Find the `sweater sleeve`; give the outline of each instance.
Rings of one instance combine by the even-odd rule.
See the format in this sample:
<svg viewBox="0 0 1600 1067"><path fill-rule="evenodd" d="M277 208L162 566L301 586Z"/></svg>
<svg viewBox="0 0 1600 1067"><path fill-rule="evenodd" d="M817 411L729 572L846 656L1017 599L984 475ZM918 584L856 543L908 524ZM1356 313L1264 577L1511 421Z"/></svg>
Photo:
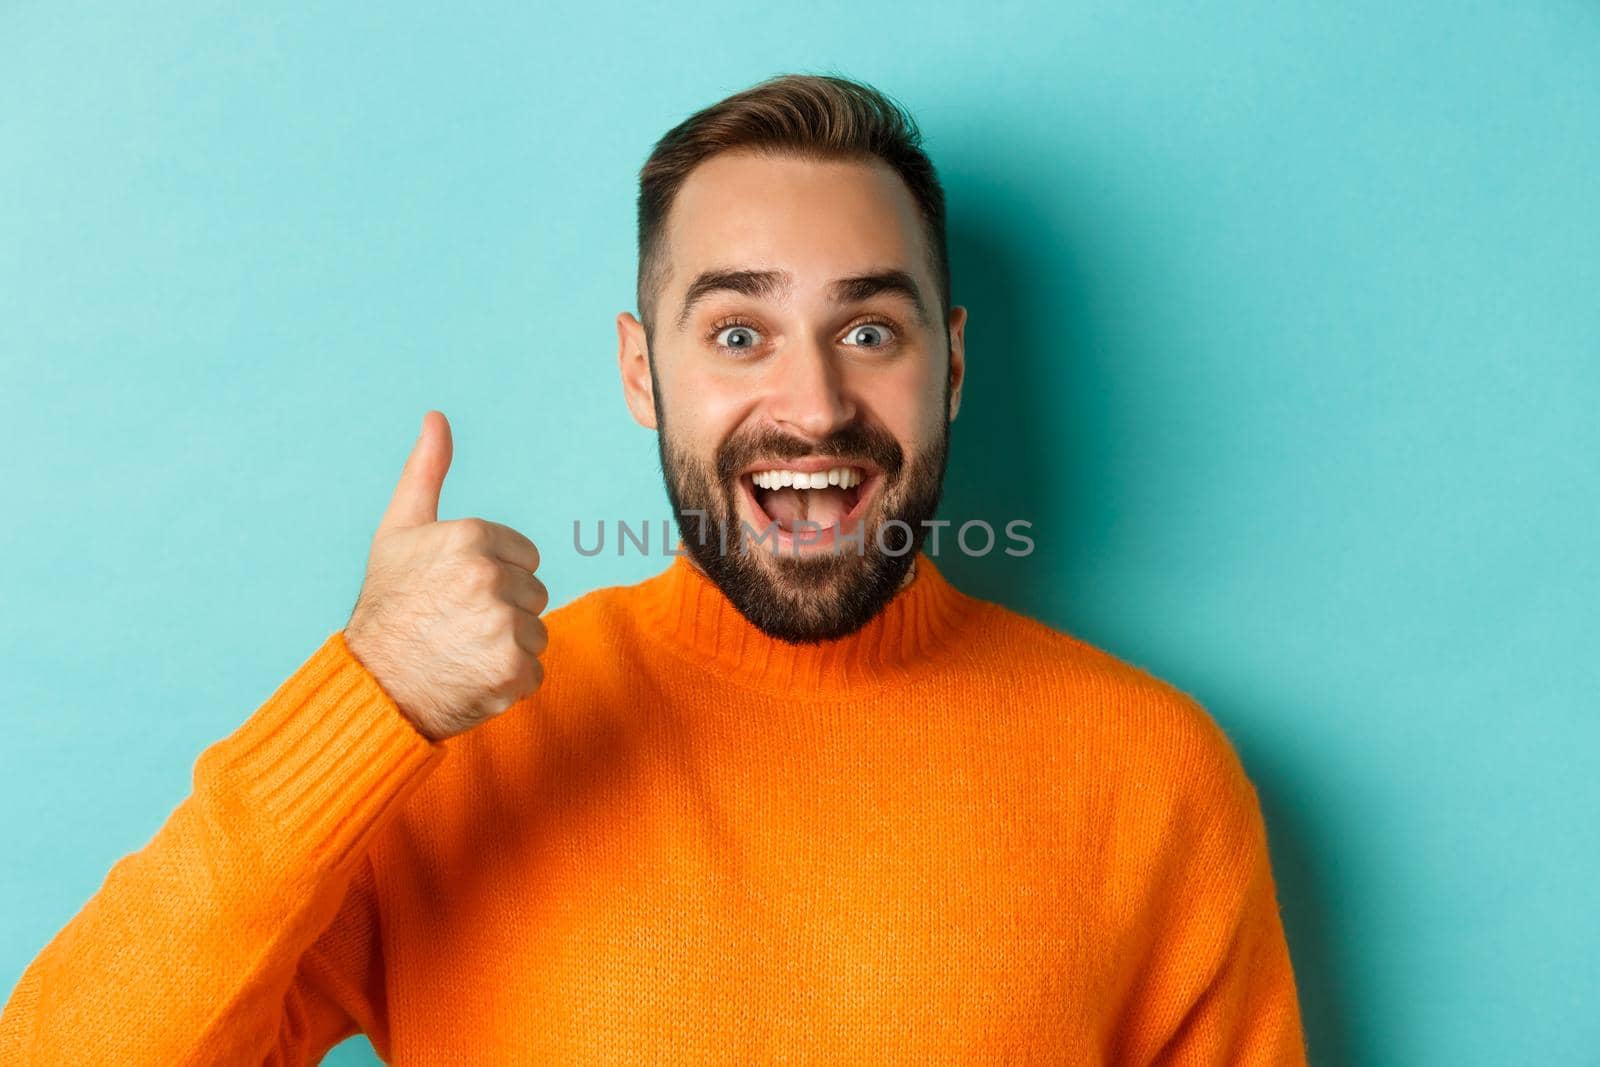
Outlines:
<svg viewBox="0 0 1600 1067"><path fill-rule="evenodd" d="M1304 1067L1306 1060L1296 987L1278 907L1264 820L1257 793L1227 737L1199 704L1186 699L1166 779L1177 782L1174 802L1154 831L1163 848L1142 916L1129 1001L1120 1020L1118 1067Z"/></svg>
<svg viewBox="0 0 1600 1067"><path fill-rule="evenodd" d="M345 1038L364 1033L379 1056L388 1063L391 1049L384 960L380 937L375 872L369 857L363 857L336 917L301 957L283 1007L282 1020L271 1055L264 1060L266 1067L283 1067L319 1063L326 1052Z"/></svg>
<svg viewBox="0 0 1600 1067"><path fill-rule="evenodd" d="M448 751L418 731L348 648L342 630L333 634L234 733L204 750L194 764L193 788L144 847L114 863L99 889L28 965L0 1015L0 1067L109 1063L180 1065L308 1064L343 1037L373 1026L375 1044L387 1041L376 933L376 897L367 851L372 841Z"/></svg>
<svg viewBox="0 0 1600 1067"><path fill-rule="evenodd" d="M1249 810L1250 834L1242 875L1244 882L1238 905L1227 914L1226 935L1210 964L1212 974L1183 1012L1180 1022L1151 1063L1151 1067L1305 1067L1306 1059L1295 983L1277 902L1262 820L1253 802Z"/></svg>

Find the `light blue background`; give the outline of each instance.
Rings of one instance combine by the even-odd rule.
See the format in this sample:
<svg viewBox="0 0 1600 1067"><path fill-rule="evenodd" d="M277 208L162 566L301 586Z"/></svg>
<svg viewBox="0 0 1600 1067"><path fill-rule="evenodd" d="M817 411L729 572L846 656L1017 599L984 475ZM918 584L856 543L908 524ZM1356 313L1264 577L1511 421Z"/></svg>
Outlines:
<svg viewBox="0 0 1600 1067"><path fill-rule="evenodd" d="M969 386L955 433L945 516L1032 519L1039 551L1030 559L939 557L957 584L1081 635L1196 694L1234 739L1262 796L1314 1064L1594 1063L1600 1054L1597 571L1600 350L1600 7L1584 1L862 4L784 4L366 7L293 12L20 3L0 7L0 440L6 460L0 631L0 976L7 991L30 959L185 795L197 752L235 727L349 615L374 527L427 407L451 418L456 450L440 517L479 515L514 525L542 545L553 602L658 571L663 558L582 558L572 549L572 520L666 519L653 438L626 416L616 378L614 313L633 304L635 174L655 138L697 107L780 70L838 71L876 83L915 110L948 187L956 296L971 309ZM372 1062L359 1037L328 1062Z"/></svg>

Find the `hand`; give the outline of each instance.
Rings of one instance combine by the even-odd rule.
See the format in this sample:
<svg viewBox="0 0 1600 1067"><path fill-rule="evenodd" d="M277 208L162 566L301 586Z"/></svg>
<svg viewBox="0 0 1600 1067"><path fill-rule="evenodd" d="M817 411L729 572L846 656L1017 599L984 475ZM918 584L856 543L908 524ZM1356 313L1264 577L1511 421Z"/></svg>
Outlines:
<svg viewBox="0 0 1600 1067"><path fill-rule="evenodd" d="M533 542L508 526L476 518L437 521L438 498L453 454L450 427L442 412L429 411L372 542L363 586L344 633L346 644L422 734L436 741L461 733L502 712L540 686L544 671L538 657L547 645L547 632L540 614L548 604L548 591L534 573L541 557Z"/></svg>

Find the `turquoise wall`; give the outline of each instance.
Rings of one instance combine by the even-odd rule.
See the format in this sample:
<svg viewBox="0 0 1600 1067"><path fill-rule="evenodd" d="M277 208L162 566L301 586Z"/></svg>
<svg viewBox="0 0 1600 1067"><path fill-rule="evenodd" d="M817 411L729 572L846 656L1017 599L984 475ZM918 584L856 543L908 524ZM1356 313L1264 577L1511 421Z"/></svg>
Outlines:
<svg viewBox="0 0 1600 1067"><path fill-rule="evenodd" d="M1094 641L1196 694L1234 739L1262 797L1314 1064L1594 1063L1600 1054L1597 881L1600 448L1600 6L1583 2L850 3L800 5L363 6L293 12L20 3L0 7L0 443L7 458L0 624L0 978L5 990L123 854L142 846L186 792L195 755L236 726L349 615L369 540L427 407L450 416L456 450L440 513L508 522L541 544L553 603L656 572L663 559L574 552L572 521L667 518L652 436L627 417L616 378L613 316L632 305L634 174L655 137L697 107L780 70L837 71L872 81L913 107L948 185L956 298L969 307L969 385L955 431L946 516L1031 519L1038 549L1030 559L940 557L956 583ZM374 1062L359 1038L327 1062Z"/></svg>

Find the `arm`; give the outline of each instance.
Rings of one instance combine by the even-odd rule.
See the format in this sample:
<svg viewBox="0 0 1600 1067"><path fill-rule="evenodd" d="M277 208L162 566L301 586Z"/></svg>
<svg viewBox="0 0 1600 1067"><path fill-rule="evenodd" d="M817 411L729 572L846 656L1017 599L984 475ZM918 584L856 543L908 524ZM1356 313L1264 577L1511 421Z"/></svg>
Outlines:
<svg viewBox="0 0 1600 1067"><path fill-rule="evenodd" d="M143 848L116 861L98 891L26 968L0 1016L0 1066L111 1063L168 1065L305 1064L358 1027L375 1026L387 1044L376 946L373 883L365 853L372 840L443 757L447 748L420 733L345 644L342 630L334 634L234 733L203 751L194 766L193 789Z"/></svg>
<svg viewBox="0 0 1600 1067"><path fill-rule="evenodd" d="M1245 883L1237 907L1227 914L1227 935L1214 958L1212 973L1152 1062L1152 1067L1243 1065L1250 1067L1304 1067L1306 1059L1294 977L1279 914L1262 819L1252 803L1246 859L1241 869Z"/></svg>
<svg viewBox="0 0 1600 1067"><path fill-rule="evenodd" d="M364 857L335 919L302 956L283 1006L282 1021L271 1054L264 1060L264 1067L293 1067L320 1062L325 1053L342 1040L357 1033L365 1034L380 1057L387 1063L390 1056L390 1024L387 1011L385 973L379 930L375 875L370 859Z"/></svg>
<svg viewBox="0 0 1600 1067"><path fill-rule="evenodd" d="M1264 821L1256 792L1228 738L1200 705L1185 697L1178 730L1162 744L1164 757L1150 778L1176 784L1153 823L1133 832L1152 845L1150 876L1132 924L1137 936L1126 948L1129 966L1126 998L1115 1027L1113 1063L1125 1067L1302 1067L1306 1061L1296 987L1278 909Z"/></svg>

